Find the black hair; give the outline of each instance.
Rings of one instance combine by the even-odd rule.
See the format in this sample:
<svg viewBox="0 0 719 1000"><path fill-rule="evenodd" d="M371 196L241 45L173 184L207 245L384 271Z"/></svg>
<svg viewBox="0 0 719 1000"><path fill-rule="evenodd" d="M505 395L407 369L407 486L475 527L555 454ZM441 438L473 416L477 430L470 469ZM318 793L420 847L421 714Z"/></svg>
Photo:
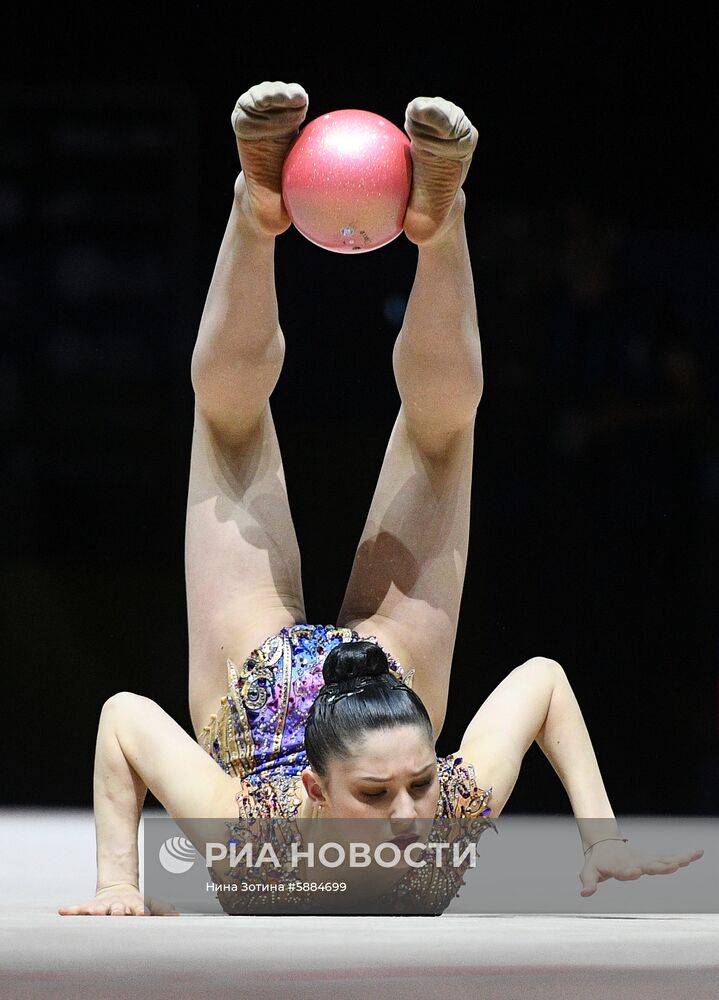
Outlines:
<svg viewBox="0 0 719 1000"><path fill-rule="evenodd" d="M390 673L388 657L377 643L367 640L341 642L327 654L323 667L325 686L321 688L307 716L304 738L304 743L309 763L318 775L325 777L331 757L346 759L352 756L352 745L363 742L366 732L406 725L419 725L426 731L429 741L434 744L432 724L426 709L418 695L405 683Z"/></svg>

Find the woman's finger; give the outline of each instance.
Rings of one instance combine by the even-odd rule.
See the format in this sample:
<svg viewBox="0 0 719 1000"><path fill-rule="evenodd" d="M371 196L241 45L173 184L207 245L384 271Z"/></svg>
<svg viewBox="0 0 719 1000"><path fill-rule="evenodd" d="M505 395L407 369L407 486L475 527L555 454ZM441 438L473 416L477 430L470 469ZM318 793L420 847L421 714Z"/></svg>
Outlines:
<svg viewBox="0 0 719 1000"><path fill-rule="evenodd" d="M703 849L697 849L697 850L684 854L665 855L653 860L661 863L679 866L685 866L693 861L698 859L703 856Z"/></svg>
<svg viewBox="0 0 719 1000"><path fill-rule="evenodd" d="M679 866L677 863L658 861L648 862L644 864L643 869L645 874L667 874L675 872Z"/></svg>
<svg viewBox="0 0 719 1000"><path fill-rule="evenodd" d="M698 859L703 856L704 852L703 849L697 849L693 851L681 856L681 860L679 860L679 864L683 866L692 862L693 861Z"/></svg>
<svg viewBox="0 0 719 1000"><path fill-rule="evenodd" d="M90 915L103 915L108 913L108 903L94 902L83 908L83 911Z"/></svg>

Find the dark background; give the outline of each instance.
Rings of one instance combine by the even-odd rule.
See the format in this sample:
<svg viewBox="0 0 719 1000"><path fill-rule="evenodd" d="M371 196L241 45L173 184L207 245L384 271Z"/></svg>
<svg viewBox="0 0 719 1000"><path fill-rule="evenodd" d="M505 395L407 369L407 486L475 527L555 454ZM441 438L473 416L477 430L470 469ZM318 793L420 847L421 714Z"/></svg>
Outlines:
<svg viewBox="0 0 719 1000"><path fill-rule="evenodd" d="M2 685L10 756L1 785L5 804L90 805L95 730L103 700L122 689L153 697L189 731L183 544L193 400L189 371L194 339L229 210L238 163L229 115L240 92L265 79L299 80L310 93L310 118L345 106L374 110L401 126L411 97L438 94L459 103L479 129L479 146L466 183L467 215L487 383L477 421L470 554L447 721L437 750L451 753L480 703L512 667L538 653L561 661L578 696L615 813L716 813L719 802L719 626L717 621L719 477L716 164L708 159L714 28L680 7L611 13L602 5L502 5L483 3L438 6L432 16L414 8L207 4L153 5L152 14L128 7L71 5L59 14L26 11L4 58L0 108L0 317ZM398 404L390 353L413 277L417 250L404 238L359 259L324 252L291 230L276 243L277 281L288 354L272 402L302 554L308 620L334 622ZM568 812L566 793L536 744L528 754L510 805L515 812Z"/></svg>

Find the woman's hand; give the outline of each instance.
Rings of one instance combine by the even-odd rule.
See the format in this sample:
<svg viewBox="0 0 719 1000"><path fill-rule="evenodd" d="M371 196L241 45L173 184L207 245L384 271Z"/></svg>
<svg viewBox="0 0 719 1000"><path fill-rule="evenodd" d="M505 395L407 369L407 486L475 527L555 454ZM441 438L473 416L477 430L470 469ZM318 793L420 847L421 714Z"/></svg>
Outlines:
<svg viewBox="0 0 719 1000"><path fill-rule="evenodd" d="M157 915L170 916L180 915L171 904L149 898L145 899L137 887L129 883L122 883L99 890L93 898L83 903L72 906L60 906L57 911L61 915L101 915L124 916L128 915L143 916Z"/></svg>
<svg viewBox="0 0 719 1000"><path fill-rule="evenodd" d="M635 880L643 874L670 874L703 856L703 848L688 853L671 855L664 853L657 855L643 853L621 841L607 840L595 844L589 852L579 876L583 886L580 895L584 897L590 896L596 891L597 883L612 878L620 880Z"/></svg>

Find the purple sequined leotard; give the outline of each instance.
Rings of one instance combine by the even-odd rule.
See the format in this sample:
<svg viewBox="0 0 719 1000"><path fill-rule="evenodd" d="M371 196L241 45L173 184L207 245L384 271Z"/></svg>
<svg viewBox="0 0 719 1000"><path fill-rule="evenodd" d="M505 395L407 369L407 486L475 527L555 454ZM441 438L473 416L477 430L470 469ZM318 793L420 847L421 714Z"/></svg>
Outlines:
<svg viewBox="0 0 719 1000"><path fill-rule="evenodd" d="M241 783L238 798L241 816L292 816L297 813L300 800L297 794L297 776L309 763L304 747L304 726L310 708L324 682L322 668L326 655L339 643L366 639L377 642L375 636L361 637L353 628L296 623L269 637L249 655L239 669L230 658L227 662L228 690L218 709L200 735L199 742L226 772L237 777ZM492 811L486 806L492 790L485 791L477 787L472 766L463 764L461 758L437 757L440 791L437 816L486 816ZM392 674L411 686L414 670L407 671L385 650Z"/></svg>

